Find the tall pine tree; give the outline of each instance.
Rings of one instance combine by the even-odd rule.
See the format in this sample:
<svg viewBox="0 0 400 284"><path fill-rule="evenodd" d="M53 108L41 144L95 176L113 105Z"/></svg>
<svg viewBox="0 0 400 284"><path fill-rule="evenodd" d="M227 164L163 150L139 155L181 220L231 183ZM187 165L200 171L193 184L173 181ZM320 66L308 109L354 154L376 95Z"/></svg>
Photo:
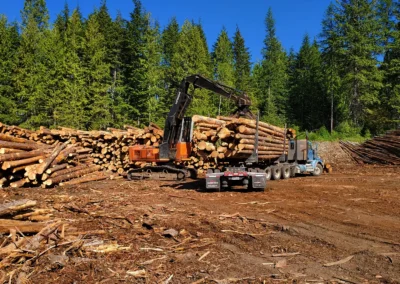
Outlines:
<svg viewBox="0 0 400 284"><path fill-rule="evenodd" d="M233 87L235 82L234 77L234 64L232 43L229 38L227 31L224 26L218 37L216 42L213 47L212 57L213 65L213 75L214 79L228 86ZM232 112L233 107L231 102L220 97L217 101L218 109L218 114L226 115Z"/></svg>
<svg viewBox="0 0 400 284"><path fill-rule="evenodd" d="M172 59L171 68L173 71L172 78L174 82L178 82L180 83L183 78L189 75L197 74L201 74L207 77L211 78L210 61L210 56L207 49L205 48L204 39L201 34L200 30L198 26L186 20L181 29L181 30L175 52ZM207 91L198 89L188 112L188 115L193 114L212 115L216 114L216 109L212 104L212 97Z"/></svg>
<svg viewBox="0 0 400 284"><path fill-rule="evenodd" d="M256 91L256 95L258 99L261 115L265 119L269 122L282 125L286 119L287 98L288 94L287 87L287 82L288 78L287 71L287 56L283 48L276 35L275 24L271 8L269 8L265 21L266 27L266 36L264 41L263 58L261 65L262 67L261 78L258 78L261 88Z"/></svg>
<svg viewBox="0 0 400 284"><path fill-rule="evenodd" d="M302 130L312 130L323 126L327 126L329 117L329 105L324 91L323 82L323 73L321 67L321 57L319 49L316 43L311 44L308 35L305 35L301 48L294 62L294 68L293 73L290 79L290 98L288 103L289 109L288 115L292 123L299 126Z"/></svg>
<svg viewBox="0 0 400 284"><path fill-rule="evenodd" d="M234 35L233 42L234 71L235 88L242 91L247 92L250 90L250 79L251 69L250 54L245 44L245 41L238 27L237 27Z"/></svg>
<svg viewBox="0 0 400 284"><path fill-rule="evenodd" d="M9 26L6 16L0 15L0 121L9 124L18 124L19 122L17 99L15 95L14 87L12 81L14 73L13 73L16 57L16 50L18 49L19 41L19 34L16 25Z"/></svg>

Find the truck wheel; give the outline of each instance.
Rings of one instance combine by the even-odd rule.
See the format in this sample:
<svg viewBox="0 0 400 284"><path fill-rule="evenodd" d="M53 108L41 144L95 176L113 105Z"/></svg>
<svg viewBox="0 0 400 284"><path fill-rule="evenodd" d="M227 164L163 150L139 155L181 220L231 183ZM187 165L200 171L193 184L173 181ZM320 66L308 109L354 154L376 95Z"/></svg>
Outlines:
<svg viewBox="0 0 400 284"><path fill-rule="evenodd" d="M293 166L291 167L290 168L290 177L292 178L296 176L296 168L297 167Z"/></svg>
<svg viewBox="0 0 400 284"><path fill-rule="evenodd" d="M266 180L270 180L271 179L272 171L271 167L267 167L265 170L266 176Z"/></svg>
<svg viewBox="0 0 400 284"><path fill-rule="evenodd" d="M281 178L284 179L289 179L291 175L290 167L289 166L285 166L281 168Z"/></svg>
<svg viewBox="0 0 400 284"><path fill-rule="evenodd" d="M312 174L314 176L320 176L322 174L323 170L323 168L321 164L317 164Z"/></svg>
<svg viewBox="0 0 400 284"><path fill-rule="evenodd" d="M272 176L273 180L279 180L281 177L281 168L277 166L273 166L275 167L272 167Z"/></svg>

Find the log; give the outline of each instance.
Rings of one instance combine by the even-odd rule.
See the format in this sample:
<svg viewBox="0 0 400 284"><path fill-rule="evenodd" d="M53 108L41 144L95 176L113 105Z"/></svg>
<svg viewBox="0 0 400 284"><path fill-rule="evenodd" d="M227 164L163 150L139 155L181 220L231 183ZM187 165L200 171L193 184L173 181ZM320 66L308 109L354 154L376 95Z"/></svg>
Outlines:
<svg viewBox="0 0 400 284"><path fill-rule="evenodd" d="M37 174L42 175L46 170L56 158L62 150L64 150L66 147L70 142L69 140L67 141L61 145L56 147L53 151L50 156L46 158L46 159L37 169Z"/></svg>
<svg viewBox="0 0 400 284"><path fill-rule="evenodd" d="M64 164L57 165L50 168L46 170L46 173L50 175L51 174L60 170L65 169L68 167L68 164L64 163Z"/></svg>
<svg viewBox="0 0 400 284"><path fill-rule="evenodd" d="M10 187L14 188L18 188L23 187L27 182L28 184L29 180L30 179L24 178L20 180L15 182L10 183Z"/></svg>
<svg viewBox="0 0 400 284"><path fill-rule="evenodd" d="M226 122L218 119L203 116L199 115L195 115L192 117L192 121L195 123L199 123L201 122L214 125L224 125L225 123Z"/></svg>
<svg viewBox="0 0 400 284"><path fill-rule="evenodd" d="M283 154L285 152L281 151L276 151L273 150L269 151L258 151L259 156L266 155L275 155L279 156ZM239 151L233 152L234 156L236 154L252 154L253 152L253 150L243 150Z"/></svg>
<svg viewBox="0 0 400 284"><path fill-rule="evenodd" d="M228 128L224 127L222 128L218 131L217 136L222 139L224 139L231 136L231 132Z"/></svg>
<svg viewBox="0 0 400 284"><path fill-rule="evenodd" d="M16 149L8 148L0 148L0 154L5 154L14 153L25 152L25 150Z"/></svg>
<svg viewBox="0 0 400 284"><path fill-rule="evenodd" d="M18 200L11 202L5 203L0 205L0 216L3 217L7 215L14 215L17 213L33 207L36 206L37 202L32 200L26 199L20 199L22 200Z"/></svg>
<svg viewBox="0 0 400 284"><path fill-rule="evenodd" d="M259 127L267 129L269 129L275 133L279 133L283 135L284 137L285 133L285 130L281 128L261 121L259 121ZM246 125L250 127L256 127L256 120L252 120L244 118L240 118L237 120L239 125L240 124Z"/></svg>
<svg viewBox="0 0 400 284"><path fill-rule="evenodd" d="M35 151L25 152L10 153L8 154L0 155L0 162L9 161L11 161L23 159L37 156L43 154L43 151L41 150L33 150Z"/></svg>
<svg viewBox="0 0 400 284"><path fill-rule="evenodd" d="M42 223L37 223L26 221L13 220L5 219L0 219L0 233L3 234L9 233L10 229L13 229L18 228L18 230L24 233L36 233L40 231L45 225Z"/></svg>
<svg viewBox="0 0 400 284"><path fill-rule="evenodd" d="M33 143L35 142L22 138L18 138L10 135L0 134L0 140L5 141L11 142L24 143Z"/></svg>
<svg viewBox="0 0 400 284"><path fill-rule="evenodd" d="M194 134L195 138L198 140L202 140L207 141L208 139L207 135L206 134L199 131L195 131Z"/></svg>
<svg viewBox="0 0 400 284"><path fill-rule="evenodd" d="M37 156L31 158L14 161L4 162L2 166L3 171L4 170L8 170L7 169L19 166L24 165L30 164L44 158L43 156Z"/></svg>
<svg viewBox="0 0 400 284"><path fill-rule="evenodd" d="M207 142L203 141L202 141L197 144L197 148L200 150L205 150L207 146Z"/></svg>
<svg viewBox="0 0 400 284"><path fill-rule="evenodd" d="M69 154L74 153L76 151L76 147L72 146L69 147L61 151L51 164L50 166L52 166L56 165L65 160L68 158Z"/></svg>
<svg viewBox="0 0 400 284"><path fill-rule="evenodd" d="M24 150L35 150L40 148L44 146L39 146L38 144L28 143L21 143L4 141L0 141L0 147L3 148L8 148Z"/></svg>
<svg viewBox="0 0 400 284"><path fill-rule="evenodd" d="M260 145L258 146L258 150L267 151L282 151L283 153L284 148L282 144L282 147L277 146L273 144L271 144L264 145L266 146ZM255 149L255 145L253 144L237 144L238 150L251 150Z"/></svg>
<svg viewBox="0 0 400 284"><path fill-rule="evenodd" d="M207 141L206 145L206 149L209 153L210 152L215 150L215 145L211 143L208 143Z"/></svg>
<svg viewBox="0 0 400 284"><path fill-rule="evenodd" d="M83 175L97 171L99 171L101 167L99 166L94 166L80 170L67 174L59 176L46 180L43 184L48 186L56 184L62 181L64 181L69 180L74 178L83 176Z"/></svg>
<svg viewBox="0 0 400 284"><path fill-rule="evenodd" d="M255 144L255 136L253 135L247 135L238 133L234 135L236 139L240 140L239 143L248 144ZM260 142L258 143L266 142L278 144L283 144L284 142L284 140L283 139L272 136L259 136L258 140Z"/></svg>
<svg viewBox="0 0 400 284"><path fill-rule="evenodd" d="M67 174L80 170L87 168L87 166L85 165L78 165L80 166L66 168L52 173L50 177L52 178L55 177Z"/></svg>
<svg viewBox="0 0 400 284"><path fill-rule="evenodd" d="M255 127L245 125L241 125L236 128L236 129L238 133L249 135L255 135L256 133L256 127L254 126ZM276 138L281 138L283 141L284 137L284 134L272 131L272 130L259 127L259 136L267 137L271 135L276 136Z"/></svg>
<svg viewBox="0 0 400 284"><path fill-rule="evenodd" d="M107 175L100 175L96 174L96 175L89 176L85 176L80 178L76 178L72 180L65 182L60 183L59 185L62 186L74 185L88 182L104 180L110 177Z"/></svg>

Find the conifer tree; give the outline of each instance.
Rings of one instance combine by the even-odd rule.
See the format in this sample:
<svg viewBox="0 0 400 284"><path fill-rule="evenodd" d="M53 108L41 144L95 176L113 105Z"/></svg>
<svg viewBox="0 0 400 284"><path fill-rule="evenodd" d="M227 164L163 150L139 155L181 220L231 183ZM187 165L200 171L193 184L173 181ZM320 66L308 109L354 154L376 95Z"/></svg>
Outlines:
<svg viewBox="0 0 400 284"><path fill-rule="evenodd" d="M216 42L213 47L212 57L213 67L213 75L214 79L221 83L231 87L235 86L234 85L234 64L232 43L229 38L228 34L224 26L218 37ZM232 112L233 107L231 102L225 99L220 97L217 101L218 110L218 114L226 115Z"/></svg>
<svg viewBox="0 0 400 284"><path fill-rule="evenodd" d="M21 15L23 22L21 40L21 44L18 50L18 56L14 81L19 102L20 113L24 122L23 126L30 127L37 127L41 125L48 126L52 125L52 121L48 118L51 115L48 104L52 101L51 94L46 85L48 75L46 65L49 55L45 49L49 44L50 38L48 28L48 13L44 0L26 0Z"/></svg>
<svg viewBox="0 0 400 284"><path fill-rule="evenodd" d="M72 13L67 22L67 28L64 34L64 42L62 50L62 67L61 90L60 95L61 101L56 111L58 124L60 125L83 129L86 127L86 121L88 121L88 114L85 108L87 102L84 67L83 63L84 43L84 33L82 16L79 9L75 9ZM63 32L59 32L60 36Z"/></svg>
<svg viewBox="0 0 400 284"><path fill-rule="evenodd" d="M382 69L384 72L384 81L383 79L384 86L381 92L381 103L378 114L385 115L387 120L383 121L385 128L397 127L400 122L400 28L399 24L400 18L400 10L394 8L393 12L393 16L397 24L393 29L387 32L390 36L391 40L389 40L385 46L385 54L384 61L382 64ZM382 122L381 118L380 122Z"/></svg>
<svg viewBox="0 0 400 284"><path fill-rule="evenodd" d="M295 60L293 73L290 79L291 92L289 102L289 114L290 121L304 130L312 130L324 126L328 121L328 103L323 88L323 73L321 69L321 58L319 49L316 43L311 44L308 35L305 35L300 51Z"/></svg>
<svg viewBox="0 0 400 284"><path fill-rule="evenodd" d="M247 47L246 48L245 42L238 27L237 26L233 41L233 52L234 62L235 88L241 91L248 92L250 88L250 77L251 69L250 54Z"/></svg>
<svg viewBox="0 0 400 284"><path fill-rule="evenodd" d="M15 96L14 88L12 80L14 67L16 58L16 50L18 49L19 39L18 31L16 25L11 26L9 25L6 16L0 15L0 121L9 124L18 124L19 122L17 103L17 99Z"/></svg>
<svg viewBox="0 0 400 284"><path fill-rule="evenodd" d="M162 59L163 77L164 89L163 96L160 97L160 101L166 112L170 108L176 95L176 90L179 86L179 81L175 82L173 75L173 71L171 66L173 57L176 51L177 45L179 38L180 27L175 17L173 17L163 31L161 36L162 52Z"/></svg>
<svg viewBox="0 0 400 284"><path fill-rule="evenodd" d="M173 71L172 77L175 82L180 82L185 76L196 74L201 74L207 77L211 78L210 61L210 57L207 49L205 49L204 41L201 35L200 30L196 25L186 20L181 29L178 42L176 47L176 51L173 56L171 64L171 67ZM197 90L197 91L187 115L193 114L212 115L216 114L216 110L212 103L212 98L210 94L203 90Z"/></svg>
<svg viewBox="0 0 400 284"><path fill-rule="evenodd" d="M340 11L339 18L342 24L341 50L340 51L346 62L343 66L342 84L344 95L342 102L347 107L348 111L346 115L355 125L362 126L367 122L369 116L374 115L374 106L379 103L379 92L382 87L382 73L378 68L378 62L376 56L379 52L378 36L379 34L379 27L376 13L374 9L374 2L367 0L342 0L340 3Z"/></svg>
<svg viewBox="0 0 400 284"><path fill-rule="evenodd" d="M95 16L91 15L87 21L86 25L84 46L83 50L84 72L87 100L86 111L88 115L88 120L86 123L86 128L91 129L105 129L112 123L110 110L111 106L110 95L110 84L109 75L110 65L106 59L106 52L107 50L104 37L100 30L100 26Z"/></svg>
<svg viewBox="0 0 400 284"><path fill-rule="evenodd" d="M320 35L321 40L320 43L322 55L322 63L325 75L325 93L328 98L329 96L330 104L330 131L332 132L334 128L338 123L334 122L341 122L344 117L342 114L344 105L340 103L340 98L344 97L341 93L341 82L340 71L343 64L343 57L341 53L342 46L341 45L341 23L339 22L337 6L331 3L328 7L325 13L325 16L322 22L322 31Z"/></svg>
<svg viewBox="0 0 400 284"><path fill-rule="evenodd" d="M165 121L165 117L167 113L163 108L162 102L160 98L165 97L166 90L163 87L162 81L163 75L161 63L162 61L162 52L161 35L159 25L156 21L153 25L151 21L150 13L145 16L148 18L147 22L149 26L147 27L145 35L145 44L144 54L146 61L145 80L147 85L146 88L147 99L146 111L146 117L145 121L148 123L153 122L157 123L161 126L163 126Z"/></svg>
<svg viewBox="0 0 400 284"><path fill-rule="evenodd" d="M149 27L148 18L142 7L142 4L140 0L133 0L135 7L133 12L130 15L130 20L127 25L127 30L126 39L124 43L124 64L125 94L124 94L126 103L130 105L130 110L127 116L131 119L138 121L139 123L147 118L146 110L147 102L147 85L145 81L145 77L146 61L144 57L145 41L145 36L147 28Z"/></svg>
<svg viewBox="0 0 400 284"><path fill-rule="evenodd" d="M178 41L179 35L179 25L176 19L176 17L173 17L165 28L162 33L161 39L163 51L163 64L167 66L170 66L172 59L176 49L176 45Z"/></svg>
<svg viewBox="0 0 400 284"><path fill-rule="evenodd" d="M261 116L272 123L281 124L285 121L286 116L287 100L288 93L287 90L287 82L288 78L287 71L287 57L283 48L276 35L275 26L271 8L269 8L265 21L266 27L266 36L264 42L265 46L263 50L262 71L262 75L260 84L262 87L258 89L256 94L258 98Z"/></svg>

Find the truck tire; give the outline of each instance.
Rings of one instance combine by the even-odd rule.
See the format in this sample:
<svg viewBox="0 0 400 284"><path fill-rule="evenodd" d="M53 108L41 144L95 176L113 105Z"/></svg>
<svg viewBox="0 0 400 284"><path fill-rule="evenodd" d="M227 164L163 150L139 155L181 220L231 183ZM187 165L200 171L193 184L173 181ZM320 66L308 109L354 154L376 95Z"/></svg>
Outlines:
<svg viewBox="0 0 400 284"><path fill-rule="evenodd" d="M292 178L296 176L296 167L295 166L291 166L290 169L290 177Z"/></svg>
<svg viewBox="0 0 400 284"><path fill-rule="evenodd" d="M289 166L283 166L281 169L281 178L284 179L289 179L291 176L291 171Z"/></svg>
<svg viewBox="0 0 400 284"><path fill-rule="evenodd" d="M275 180L279 180L281 177L281 167L277 166L273 166L271 170L272 170L272 179Z"/></svg>
<svg viewBox="0 0 400 284"><path fill-rule="evenodd" d="M266 180L270 180L271 179L272 171L271 167L267 167L265 170L266 176Z"/></svg>
<svg viewBox="0 0 400 284"><path fill-rule="evenodd" d="M323 168L321 164L317 164L312 174L314 176L320 176L322 174L323 170Z"/></svg>

